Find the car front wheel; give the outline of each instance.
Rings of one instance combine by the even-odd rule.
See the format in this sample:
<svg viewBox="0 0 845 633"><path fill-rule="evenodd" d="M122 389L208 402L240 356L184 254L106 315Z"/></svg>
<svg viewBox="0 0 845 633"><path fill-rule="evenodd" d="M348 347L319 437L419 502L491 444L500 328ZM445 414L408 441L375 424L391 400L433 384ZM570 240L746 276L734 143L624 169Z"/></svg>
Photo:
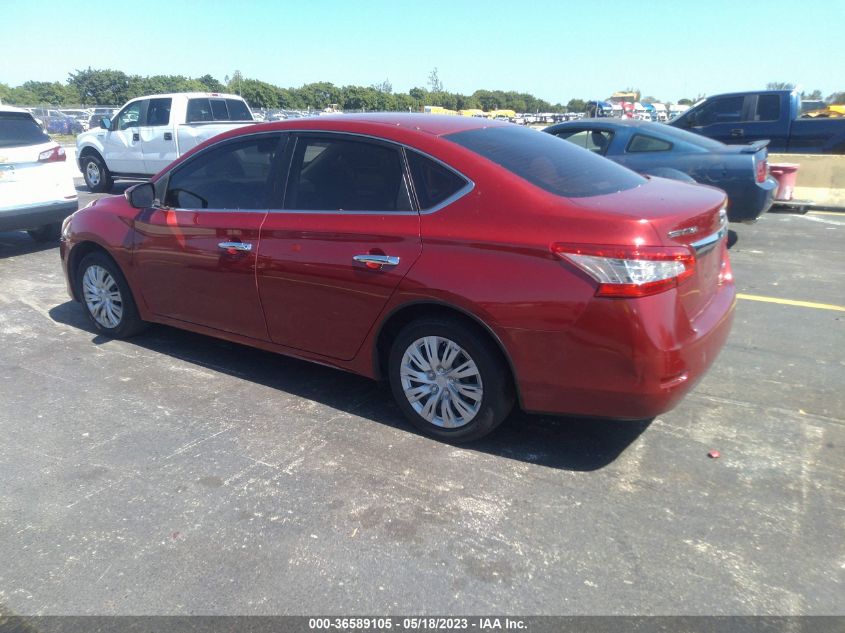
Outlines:
<svg viewBox="0 0 845 633"><path fill-rule="evenodd" d="M513 386L504 360L489 338L458 319L426 318L412 322L400 331L392 346L389 361L389 379L394 396L406 416L420 430L439 439L455 442L476 440L488 434L506 418L514 404Z"/></svg>
<svg viewBox="0 0 845 633"><path fill-rule="evenodd" d="M97 156L89 154L82 159L82 172L86 185L91 192L97 193L101 193L110 191L114 183L112 176L102 160Z"/></svg>
<svg viewBox="0 0 845 633"><path fill-rule="evenodd" d="M76 277L78 294L87 315L97 331L111 337L120 338L129 337L143 329L146 324L139 316L131 291L121 271L111 258L103 253L96 252L85 256L80 263Z"/></svg>

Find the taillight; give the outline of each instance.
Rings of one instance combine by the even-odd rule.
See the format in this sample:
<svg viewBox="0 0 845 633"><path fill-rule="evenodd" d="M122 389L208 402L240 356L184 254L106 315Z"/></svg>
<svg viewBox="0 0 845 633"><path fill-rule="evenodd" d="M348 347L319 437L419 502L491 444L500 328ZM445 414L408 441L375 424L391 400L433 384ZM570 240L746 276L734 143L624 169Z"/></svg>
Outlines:
<svg viewBox="0 0 845 633"><path fill-rule="evenodd" d="M656 294L675 287L695 272L695 256L692 248L681 246L634 246L588 245L555 243L550 246L554 254L573 263L599 283L595 296L608 297L641 297Z"/></svg>
<svg viewBox="0 0 845 633"><path fill-rule="evenodd" d="M765 181L768 175L768 169L767 158L762 160L758 160L756 164L756 178L757 182L761 183Z"/></svg>
<svg viewBox="0 0 845 633"><path fill-rule="evenodd" d="M38 158L38 162L60 162L66 160L66 155L65 151L60 145L51 149L41 152Z"/></svg>

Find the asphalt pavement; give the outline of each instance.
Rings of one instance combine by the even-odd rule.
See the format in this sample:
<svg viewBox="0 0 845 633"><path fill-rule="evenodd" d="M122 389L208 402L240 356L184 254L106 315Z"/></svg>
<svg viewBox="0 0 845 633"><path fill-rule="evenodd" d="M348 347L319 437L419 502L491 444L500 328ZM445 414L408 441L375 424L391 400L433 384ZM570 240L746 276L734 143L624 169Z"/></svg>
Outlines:
<svg viewBox="0 0 845 633"><path fill-rule="evenodd" d="M675 410L640 424L515 414L488 440L458 448L420 436L406 423L385 386L342 372L158 325L128 341L109 340L93 333L79 306L67 297L56 244L37 245L24 233L0 233L0 610L20 614L596 614L843 615L845 568L845 310L845 215L814 213L803 216L770 213L753 225L734 226L733 265L740 293L733 333L711 372Z"/></svg>

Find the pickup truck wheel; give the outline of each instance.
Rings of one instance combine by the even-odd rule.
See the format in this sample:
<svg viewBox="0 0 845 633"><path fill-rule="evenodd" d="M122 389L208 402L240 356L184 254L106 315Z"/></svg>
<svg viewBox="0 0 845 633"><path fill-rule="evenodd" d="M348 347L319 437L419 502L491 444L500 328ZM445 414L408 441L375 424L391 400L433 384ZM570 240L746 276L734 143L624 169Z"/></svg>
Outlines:
<svg viewBox="0 0 845 633"><path fill-rule="evenodd" d="M51 223L35 229L28 230L27 232L34 241L39 242L47 242L56 241L59 239L61 231L61 223Z"/></svg>
<svg viewBox="0 0 845 633"><path fill-rule="evenodd" d="M109 337L124 338L134 335L144 329L147 324L140 317L129 286L118 265L106 253L94 252L84 257L80 263L75 278L77 285L77 295L80 299L87 316L97 331Z"/></svg>
<svg viewBox="0 0 845 633"><path fill-rule="evenodd" d="M102 160L97 155L86 155L82 160L82 173L87 186L90 191L96 193L102 193L110 191L114 183L113 178Z"/></svg>

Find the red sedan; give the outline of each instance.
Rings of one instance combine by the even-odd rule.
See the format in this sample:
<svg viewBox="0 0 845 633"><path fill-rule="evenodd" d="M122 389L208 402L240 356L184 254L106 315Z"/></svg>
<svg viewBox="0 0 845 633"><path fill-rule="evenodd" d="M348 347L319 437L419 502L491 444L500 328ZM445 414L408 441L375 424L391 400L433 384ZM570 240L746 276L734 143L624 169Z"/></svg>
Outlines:
<svg viewBox="0 0 845 633"><path fill-rule="evenodd" d="M422 431L449 441L474 440L496 428L517 402L526 411L637 419L655 416L673 407L709 367L728 337L736 299L726 245L725 194L715 189L639 175L558 138L509 124L462 117L384 114L301 119L237 129L206 142L124 196L100 199L74 214L64 225L61 253L70 295L81 303L98 332L121 338L136 333L149 321L166 324L388 380L403 412Z"/></svg>

